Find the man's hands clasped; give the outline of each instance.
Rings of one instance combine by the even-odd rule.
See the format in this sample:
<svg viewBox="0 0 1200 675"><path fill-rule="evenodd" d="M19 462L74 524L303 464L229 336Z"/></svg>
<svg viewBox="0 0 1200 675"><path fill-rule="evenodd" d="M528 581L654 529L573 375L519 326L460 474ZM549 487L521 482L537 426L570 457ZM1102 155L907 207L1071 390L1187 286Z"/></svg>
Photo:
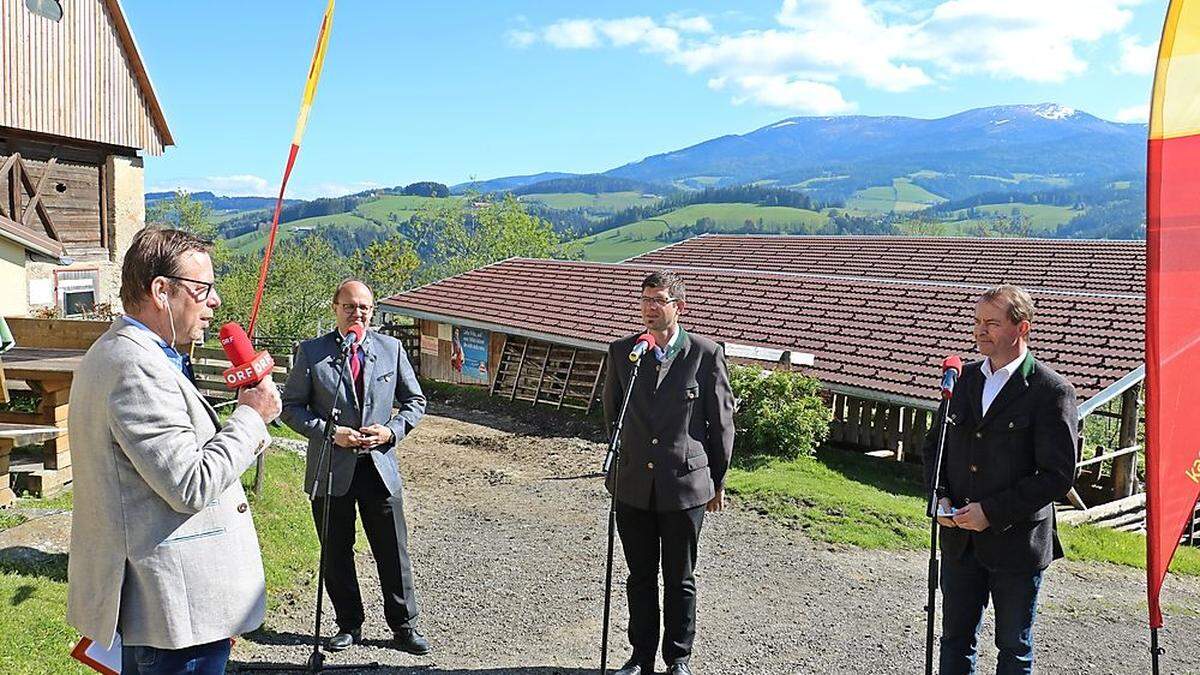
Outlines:
<svg viewBox="0 0 1200 675"><path fill-rule="evenodd" d="M394 438L394 434L390 428L380 424L375 424L357 429L343 426L336 427L334 437L334 444L340 447L362 453L367 452L379 446L390 443Z"/></svg>

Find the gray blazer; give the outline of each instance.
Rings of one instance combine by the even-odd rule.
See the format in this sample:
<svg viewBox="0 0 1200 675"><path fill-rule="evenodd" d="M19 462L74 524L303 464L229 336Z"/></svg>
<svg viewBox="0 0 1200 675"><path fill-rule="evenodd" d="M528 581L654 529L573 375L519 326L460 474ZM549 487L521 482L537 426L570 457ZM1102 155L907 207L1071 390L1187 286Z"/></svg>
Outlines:
<svg viewBox="0 0 1200 675"><path fill-rule="evenodd" d="M363 374L364 401L359 401L346 369L339 373L336 367L340 338L336 331L301 343L296 350L294 363L283 394L282 420L292 429L308 438L305 490L310 495L323 493L323 487L318 486L317 462L323 439L324 419L337 397L341 425L355 428L381 423L391 429L397 442L413 429L424 414L427 402L399 340L368 329L361 345L365 360ZM340 496L348 493L357 461L357 452L333 446L331 495ZM393 443L369 451L374 464L390 494L399 494L402 484Z"/></svg>
<svg viewBox="0 0 1200 675"><path fill-rule="evenodd" d="M723 351L713 340L685 332L682 345L660 385L656 389L658 363L652 352L643 357L623 428L620 459L607 477L607 487L612 492L614 474L618 477L616 499L640 509L666 512L689 509L706 503L714 497L716 488L722 487L732 454L734 435L734 400ZM610 344L603 398L605 417L609 430L613 427L634 367L627 358L638 336L630 336Z"/></svg>
<svg viewBox="0 0 1200 675"><path fill-rule="evenodd" d="M262 624L265 610L265 583L257 536L239 478L271 440L261 417L250 408L238 407L223 427L215 412L165 355L151 333L120 318L85 354L71 386L68 426L74 466L74 498L69 565L68 623L98 643L110 644L118 627L125 644L174 649L211 642L254 630Z"/></svg>

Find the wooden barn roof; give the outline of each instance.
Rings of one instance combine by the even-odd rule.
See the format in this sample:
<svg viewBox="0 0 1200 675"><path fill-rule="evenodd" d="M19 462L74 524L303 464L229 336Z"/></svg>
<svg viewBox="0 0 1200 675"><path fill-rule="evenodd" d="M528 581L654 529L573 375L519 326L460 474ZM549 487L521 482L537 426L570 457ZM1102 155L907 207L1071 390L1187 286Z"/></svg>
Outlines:
<svg viewBox="0 0 1200 675"><path fill-rule="evenodd" d="M937 398L940 360L951 353L973 358L972 326L975 299L991 283L975 284L699 267L675 266L687 283L688 311L682 323L690 330L723 342L794 350L814 354L814 365L803 369L833 389L931 408ZM663 264L570 262L549 260L511 259L383 299L382 310L597 349L640 329L638 299L641 279ZM1031 345L1034 354L1073 382L1082 403L1136 371L1143 362L1144 298L1132 293L1099 294L1042 288L1029 284L1037 308Z"/></svg>
<svg viewBox="0 0 1200 675"><path fill-rule="evenodd" d="M732 269L992 285L1008 282L1030 289L1039 288L1087 292L1144 295L1146 261L1144 241L1000 238L871 236L825 236L733 235L705 234L635 257L625 261L664 267L716 267Z"/></svg>

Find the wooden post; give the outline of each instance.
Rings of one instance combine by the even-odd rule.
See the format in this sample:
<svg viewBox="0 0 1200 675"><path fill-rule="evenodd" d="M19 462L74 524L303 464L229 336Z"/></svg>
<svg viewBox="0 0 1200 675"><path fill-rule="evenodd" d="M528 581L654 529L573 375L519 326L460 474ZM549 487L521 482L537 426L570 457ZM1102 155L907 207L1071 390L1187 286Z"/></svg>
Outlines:
<svg viewBox="0 0 1200 675"><path fill-rule="evenodd" d="M1123 393L1121 405L1121 417L1119 429L1119 448L1127 448L1137 443L1139 413L1138 397L1140 385L1135 385ZM1133 495L1137 484L1136 473L1137 453L1130 453L1113 460L1113 483L1114 499L1119 499Z"/></svg>
<svg viewBox="0 0 1200 675"><path fill-rule="evenodd" d="M846 396L847 409L846 420L846 431L844 440L849 444L854 445L860 445L862 405L862 400L852 397Z"/></svg>

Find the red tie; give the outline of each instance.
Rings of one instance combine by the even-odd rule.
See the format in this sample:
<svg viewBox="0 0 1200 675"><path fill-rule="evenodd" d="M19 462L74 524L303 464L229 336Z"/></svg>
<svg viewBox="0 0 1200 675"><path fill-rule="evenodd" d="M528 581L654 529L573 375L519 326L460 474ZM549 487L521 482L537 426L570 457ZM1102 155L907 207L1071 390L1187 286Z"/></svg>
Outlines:
<svg viewBox="0 0 1200 675"><path fill-rule="evenodd" d="M352 378L352 382L356 385L359 384L361 372L361 362L359 358L358 344L356 343L350 345L350 370Z"/></svg>

